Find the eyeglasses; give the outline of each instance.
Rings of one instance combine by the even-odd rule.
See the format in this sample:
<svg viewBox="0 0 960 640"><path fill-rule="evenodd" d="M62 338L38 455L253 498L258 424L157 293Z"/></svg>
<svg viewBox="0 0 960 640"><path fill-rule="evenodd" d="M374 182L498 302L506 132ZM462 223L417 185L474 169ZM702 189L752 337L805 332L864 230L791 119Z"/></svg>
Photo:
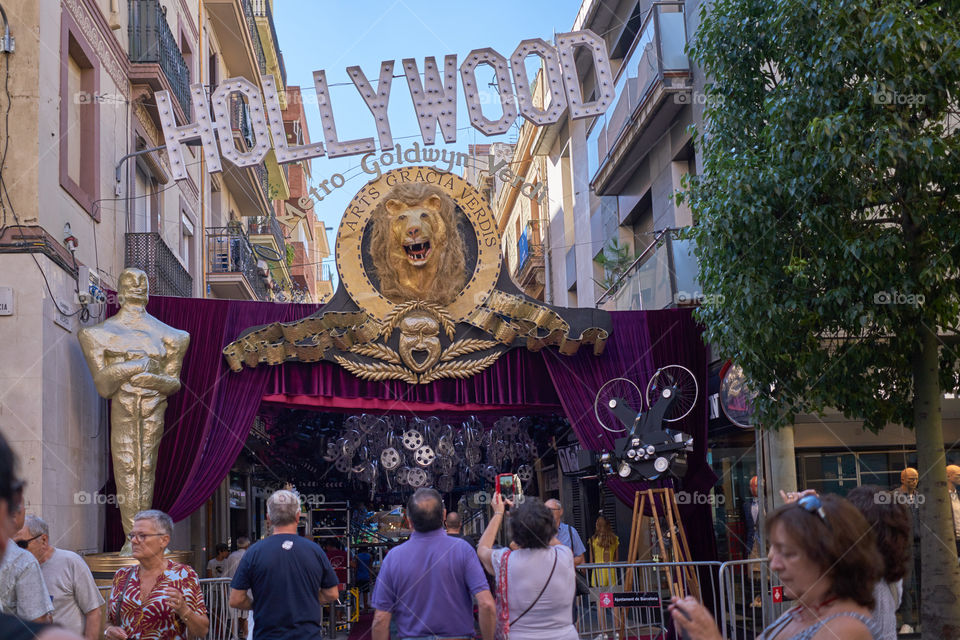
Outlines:
<svg viewBox="0 0 960 640"><path fill-rule="evenodd" d="M140 533L131 533L126 536L131 542L135 541L139 542L144 540L149 537L166 535L167 534L159 533L148 534Z"/></svg>
<svg viewBox="0 0 960 640"><path fill-rule="evenodd" d="M23 549L28 549L29 543L38 538L44 534L40 534L25 540L17 540L15 541L18 546Z"/></svg>
<svg viewBox="0 0 960 640"><path fill-rule="evenodd" d="M814 513L820 517L825 524L829 527L830 525L825 512L821 499L816 495L806 495L799 499L796 503L799 506L810 513Z"/></svg>

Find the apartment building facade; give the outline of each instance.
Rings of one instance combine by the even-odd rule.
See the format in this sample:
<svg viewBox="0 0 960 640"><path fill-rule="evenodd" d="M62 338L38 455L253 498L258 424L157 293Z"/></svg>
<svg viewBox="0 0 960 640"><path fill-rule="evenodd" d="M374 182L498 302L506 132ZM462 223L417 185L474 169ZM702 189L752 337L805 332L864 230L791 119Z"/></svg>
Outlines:
<svg viewBox="0 0 960 640"><path fill-rule="evenodd" d="M260 85L261 74L274 74L283 103L285 124L292 135L307 136L304 112L288 105L285 72L268 0L25 0L4 1L15 48L0 54L10 91L0 94L0 109L11 109L3 127L2 166L3 215L0 244L0 427L20 456L28 509L48 520L59 546L85 552L102 551L105 500L98 492L107 484L109 469L109 430L107 404L97 393L76 339L79 327L101 321L120 272L129 265L147 271L153 295L318 301L330 293L329 271L303 272L329 255L324 228L315 218L307 190L309 162L280 166L271 152L261 166L240 169L225 162L222 174L208 174L200 148L186 150L188 179L172 180L155 93L168 90L178 125L192 120L189 86L199 81L211 92L224 78L242 76ZM229 109L235 146L240 150L254 142L245 102L236 98ZM196 515L178 524L173 544L187 549L204 520ZM302 216L289 221L291 200Z"/></svg>

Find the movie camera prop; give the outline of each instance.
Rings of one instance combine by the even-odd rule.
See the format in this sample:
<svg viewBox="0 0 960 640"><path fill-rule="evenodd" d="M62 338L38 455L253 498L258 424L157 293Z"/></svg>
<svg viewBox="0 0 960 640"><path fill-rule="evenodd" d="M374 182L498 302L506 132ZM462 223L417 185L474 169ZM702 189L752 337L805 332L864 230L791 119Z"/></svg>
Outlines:
<svg viewBox="0 0 960 640"><path fill-rule="evenodd" d="M698 398L698 386L695 376L685 367L678 365L668 365L657 370L650 379L644 396L633 382L624 378L614 378L602 386L595 399L595 414L600 425L609 432L627 434L616 440L614 450L601 453L599 458L601 469L606 475L614 475L626 481L654 480L668 474L681 478L687 473L687 454L693 451L693 437L679 430L670 428L668 424L681 420L691 412ZM648 409L645 413L642 409L645 398Z"/></svg>

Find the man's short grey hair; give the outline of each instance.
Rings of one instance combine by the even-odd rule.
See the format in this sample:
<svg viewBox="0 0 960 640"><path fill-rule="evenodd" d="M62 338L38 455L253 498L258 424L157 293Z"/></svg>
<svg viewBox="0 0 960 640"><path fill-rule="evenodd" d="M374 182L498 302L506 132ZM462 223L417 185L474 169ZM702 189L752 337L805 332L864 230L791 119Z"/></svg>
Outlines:
<svg viewBox="0 0 960 640"><path fill-rule="evenodd" d="M299 519L300 505L299 496L292 491L283 489L275 492L271 495L267 502L267 514L271 522L275 526L284 526L297 523Z"/></svg>
<svg viewBox="0 0 960 640"><path fill-rule="evenodd" d="M29 532L31 537L36 537L42 535L49 535L49 528L46 522L39 517L34 515L27 515L25 518L24 525Z"/></svg>
<svg viewBox="0 0 960 640"><path fill-rule="evenodd" d="M159 533L170 536L172 536L173 532L174 524L171 517L163 511L150 509L138 512L134 517L134 522L142 520L150 520L154 522L157 528Z"/></svg>
<svg viewBox="0 0 960 640"><path fill-rule="evenodd" d="M244 536L239 536L237 539L237 544L238 548L246 548L250 546L250 541L248 537Z"/></svg>

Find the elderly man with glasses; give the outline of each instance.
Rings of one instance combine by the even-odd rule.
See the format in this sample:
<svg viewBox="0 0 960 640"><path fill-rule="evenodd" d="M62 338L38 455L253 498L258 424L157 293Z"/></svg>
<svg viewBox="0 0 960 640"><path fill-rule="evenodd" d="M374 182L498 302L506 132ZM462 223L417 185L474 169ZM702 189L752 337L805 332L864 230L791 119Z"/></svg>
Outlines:
<svg viewBox="0 0 960 640"><path fill-rule="evenodd" d="M9 536L14 530L15 523L13 513L22 510L22 482L18 482L15 477L15 456L0 433L0 557L6 557L6 551L12 548L22 551L18 546L10 543ZM67 631L43 626L0 612L0 638L6 640L80 640L80 637ZM24 552L32 561L37 562L28 552Z"/></svg>
<svg viewBox="0 0 960 640"><path fill-rule="evenodd" d="M38 561L26 548L27 542L17 542L17 544L7 544L0 563L0 611L15 615L22 619L42 623L50 623L53 606ZM25 510L22 498L22 482L14 486L18 504L13 506L5 523L7 527L5 538L23 528L25 516Z"/></svg>
<svg viewBox="0 0 960 640"><path fill-rule="evenodd" d="M102 616L101 608L104 603L90 570L81 557L74 552L54 547L49 540L49 527L45 521L35 515L27 515L22 529L15 535L16 544L33 554L40 566L44 581L50 593L53 606L53 623L83 636L87 640L98 640Z"/></svg>

